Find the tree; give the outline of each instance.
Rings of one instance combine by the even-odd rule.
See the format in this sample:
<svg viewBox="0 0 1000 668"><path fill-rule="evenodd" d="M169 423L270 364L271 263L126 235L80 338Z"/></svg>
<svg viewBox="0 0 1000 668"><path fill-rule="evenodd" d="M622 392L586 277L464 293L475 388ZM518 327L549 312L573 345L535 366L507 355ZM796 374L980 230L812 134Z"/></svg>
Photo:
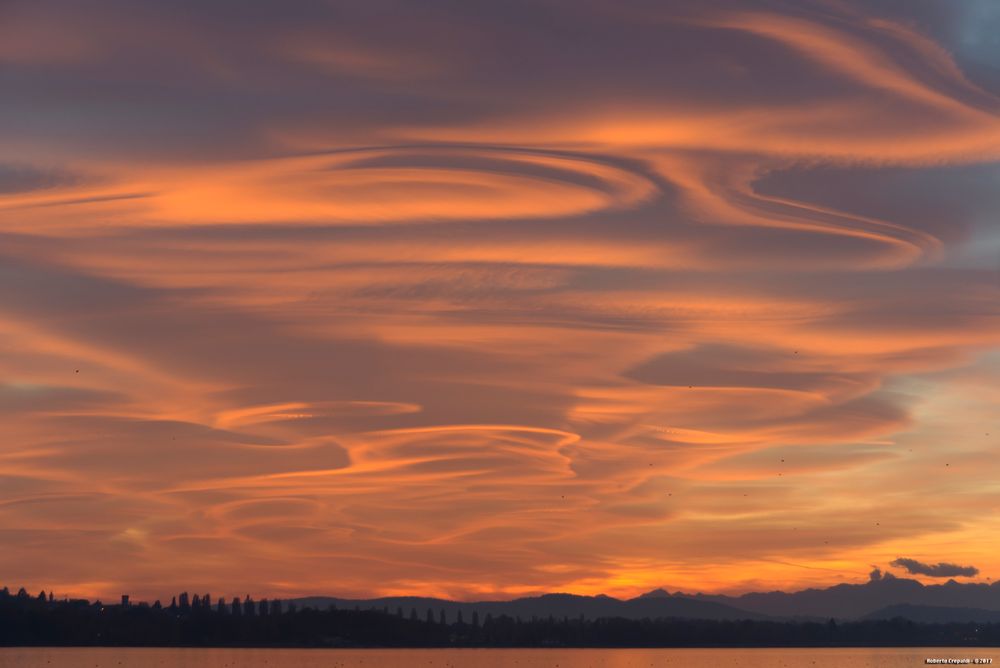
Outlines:
<svg viewBox="0 0 1000 668"><path fill-rule="evenodd" d="M426 622L429 624L433 624L434 620L434 617L433 612L431 608L428 608L426 612Z"/></svg>
<svg viewBox="0 0 1000 668"><path fill-rule="evenodd" d="M269 606L267 598L262 598L258 605L258 612L260 616L267 616L269 613Z"/></svg>
<svg viewBox="0 0 1000 668"><path fill-rule="evenodd" d="M464 624L462 612L461 610L458 610L457 615L457 624L461 626L462 625Z"/></svg>
<svg viewBox="0 0 1000 668"><path fill-rule="evenodd" d="M415 607L411 608L410 619L412 621L417 621L418 619L418 615L416 610Z"/></svg>
<svg viewBox="0 0 1000 668"><path fill-rule="evenodd" d="M447 624L446 618L446 614L444 609L441 609L440 612L439 618L439 622L442 626Z"/></svg>
<svg viewBox="0 0 1000 668"><path fill-rule="evenodd" d="M475 609L472 614L472 625L475 629L479 627L479 618L478 613Z"/></svg>
<svg viewBox="0 0 1000 668"><path fill-rule="evenodd" d="M242 616L242 608L240 600L238 597L233 597L231 604L231 611L234 616Z"/></svg>
<svg viewBox="0 0 1000 668"><path fill-rule="evenodd" d="M225 614L227 611L227 607L224 598L220 596L217 603L217 612L220 614Z"/></svg>
<svg viewBox="0 0 1000 668"><path fill-rule="evenodd" d="M270 603L270 615L278 615L282 614L282 602L279 598L275 600Z"/></svg>
<svg viewBox="0 0 1000 668"><path fill-rule="evenodd" d="M401 606L400 606L398 607L397 608L397 617L402 618L403 616L403 610Z"/></svg>
<svg viewBox="0 0 1000 668"><path fill-rule="evenodd" d="M246 594L243 604L243 612L245 616L251 617L255 615L254 602L250 596Z"/></svg>

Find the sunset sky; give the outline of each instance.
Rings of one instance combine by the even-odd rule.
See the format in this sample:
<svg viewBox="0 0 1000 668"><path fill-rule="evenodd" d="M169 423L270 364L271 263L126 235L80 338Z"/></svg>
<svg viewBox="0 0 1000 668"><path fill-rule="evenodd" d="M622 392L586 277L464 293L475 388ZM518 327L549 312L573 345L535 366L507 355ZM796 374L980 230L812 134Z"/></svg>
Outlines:
<svg viewBox="0 0 1000 668"><path fill-rule="evenodd" d="M1000 8L996 0L559 0L467 1L7 0L0 9L0 584L72 596L160 598L181 590L255 596L418 594L480 600L555 591L632 596L653 588L728 593L864 582L873 566L910 577L893 559L975 566L983 583L1000 576Z"/></svg>

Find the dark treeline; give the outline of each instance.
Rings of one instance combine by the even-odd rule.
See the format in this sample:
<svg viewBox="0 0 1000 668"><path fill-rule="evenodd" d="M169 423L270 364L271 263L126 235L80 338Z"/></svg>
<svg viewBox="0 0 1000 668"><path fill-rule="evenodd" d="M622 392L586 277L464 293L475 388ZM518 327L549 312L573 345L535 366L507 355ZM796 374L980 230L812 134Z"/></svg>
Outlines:
<svg viewBox="0 0 1000 668"><path fill-rule="evenodd" d="M1000 646L1000 624L920 624L902 619L837 623L663 619L521 619L473 615L468 619L445 620L444 611L426 610L296 609L278 602L251 599L213 600L211 596L181 594L166 605L131 604L123 597L122 604L110 605L82 600L56 600L50 595L29 596L23 589L12 596L5 587L0 593L0 645L105 646L416 647L613 647L816 646Z"/></svg>

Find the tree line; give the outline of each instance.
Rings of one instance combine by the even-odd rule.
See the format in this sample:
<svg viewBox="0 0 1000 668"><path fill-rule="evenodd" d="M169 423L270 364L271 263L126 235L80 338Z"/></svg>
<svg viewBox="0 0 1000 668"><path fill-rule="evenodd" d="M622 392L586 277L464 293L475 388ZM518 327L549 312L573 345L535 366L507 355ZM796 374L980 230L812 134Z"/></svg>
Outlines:
<svg viewBox="0 0 1000 668"><path fill-rule="evenodd" d="M13 595L5 588L0 591L0 646L55 646L430 647L615 647L934 646L1000 646L1000 624L922 624L902 619L841 622L726 621L681 619L567 618L529 618L473 614L448 621L443 610L329 609L300 608L280 601L212 598L209 594L175 596L168 605L129 602L126 597L115 606L81 599L59 600L44 592L32 597L23 588Z"/></svg>

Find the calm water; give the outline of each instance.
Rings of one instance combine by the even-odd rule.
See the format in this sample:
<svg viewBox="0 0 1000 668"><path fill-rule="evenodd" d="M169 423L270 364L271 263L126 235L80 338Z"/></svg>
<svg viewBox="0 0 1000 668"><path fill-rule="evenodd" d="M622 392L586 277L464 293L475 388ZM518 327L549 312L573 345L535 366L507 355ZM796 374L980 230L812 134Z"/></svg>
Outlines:
<svg viewBox="0 0 1000 668"><path fill-rule="evenodd" d="M0 648L0 668L282 668L656 668L670 666L693 668L728 668L758 666L765 668L805 667L810 668L887 668L924 666L926 658L996 658L1000 667L1000 649L824 649L636 649L614 650L591 649L577 650L558 649L376 650L195 649L25 648Z"/></svg>

